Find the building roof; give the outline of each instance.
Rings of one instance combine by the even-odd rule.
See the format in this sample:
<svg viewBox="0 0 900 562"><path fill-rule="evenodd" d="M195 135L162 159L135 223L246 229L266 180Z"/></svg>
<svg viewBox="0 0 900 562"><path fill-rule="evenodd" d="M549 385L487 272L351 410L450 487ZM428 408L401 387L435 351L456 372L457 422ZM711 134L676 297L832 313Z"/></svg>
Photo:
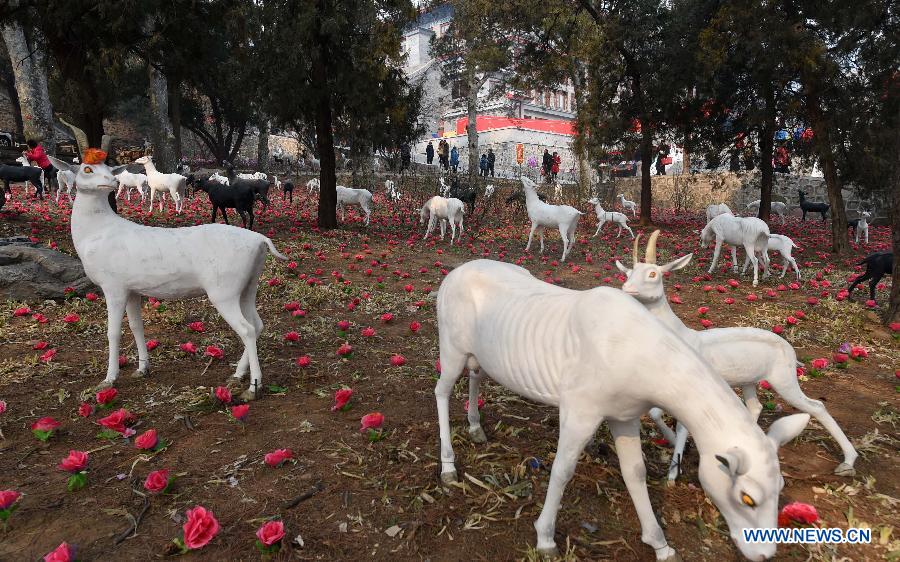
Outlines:
<svg viewBox="0 0 900 562"><path fill-rule="evenodd" d="M520 119L501 116L479 115L476 119L476 128L478 132L507 128L515 128L540 132L570 136L575 135L574 122L570 120L540 119ZM468 117L456 120L456 135L465 135L468 123Z"/></svg>
<svg viewBox="0 0 900 562"><path fill-rule="evenodd" d="M451 4L445 3L436 6L420 13L415 22L408 25L404 28L404 34L415 30L418 28L430 28L436 22L452 19L454 10Z"/></svg>

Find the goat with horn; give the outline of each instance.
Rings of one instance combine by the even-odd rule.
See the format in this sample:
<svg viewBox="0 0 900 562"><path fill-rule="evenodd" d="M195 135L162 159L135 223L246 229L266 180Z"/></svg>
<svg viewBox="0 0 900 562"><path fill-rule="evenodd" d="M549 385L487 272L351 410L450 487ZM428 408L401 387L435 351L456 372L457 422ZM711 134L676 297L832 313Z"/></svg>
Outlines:
<svg viewBox="0 0 900 562"><path fill-rule="evenodd" d="M661 231L657 230L650 235L643 263L638 258L638 238L634 243L633 264L631 270L617 261L615 266L628 276L621 289L643 304L652 314L696 351L729 386L742 388L745 403L755 421L763 409L756 392L758 382L765 379L778 394L791 406L816 418L840 446L844 458L834 471L837 475L852 476L855 472L853 466L857 457L856 450L822 403L806 396L800 388L796 374L797 360L795 350L786 340L768 330L740 327L720 328L697 331L688 328L673 312L666 297L663 279L666 272L678 270L689 264L693 254L688 254L664 265L657 265L657 241ZM654 407L651 415L668 440L676 445L669 473L670 481L676 478L688 434L679 420L676 436L661 419L662 411Z"/></svg>

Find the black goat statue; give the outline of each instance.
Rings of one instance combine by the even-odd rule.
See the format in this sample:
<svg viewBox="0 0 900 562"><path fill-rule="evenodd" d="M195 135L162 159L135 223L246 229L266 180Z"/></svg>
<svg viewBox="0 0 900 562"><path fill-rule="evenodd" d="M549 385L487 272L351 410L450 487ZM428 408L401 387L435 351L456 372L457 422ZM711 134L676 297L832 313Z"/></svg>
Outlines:
<svg viewBox="0 0 900 562"><path fill-rule="evenodd" d="M806 194L803 190L798 190L799 198L799 205L802 211L802 220L805 221L807 212L817 212L821 214L823 222L825 222L827 217L827 213L830 207L829 203L819 202L811 202L806 200Z"/></svg>
<svg viewBox="0 0 900 562"><path fill-rule="evenodd" d="M885 275L891 275L893 268L893 252L876 252L868 256L855 265L867 264L867 268L864 274L854 279L848 288L848 292L852 292L857 285L866 280L870 280L869 284L870 288L870 300L875 301L877 285Z"/></svg>
<svg viewBox="0 0 900 562"><path fill-rule="evenodd" d="M253 190L256 200L263 202L263 208L267 208L269 205L268 193L273 183L268 180L253 179L253 180L238 178L234 171L233 165L227 161L222 162L226 168L226 177L228 178L230 186L248 186Z"/></svg>
<svg viewBox="0 0 900 562"><path fill-rule="evenodd" d="M294 185L291 181L285 181L282 185L283 192L282 195L282 199L288 196L289 200L289 204L292 204L292 200Z"/></svg>
<svg viewBox="0 0 900 562"><path fill-rule="evenodd" d="M4 183L5 191L11 192L10 183L29 182L36 188L36 197L43 198L44 185L41 179L42 175L42 170L38 167L0 164L0 178ZM47 178L48 182L51 179Z"/></svg>
<svg viewBox="0 0 900 562"><path fill-rule="evenodd" d="M454 178L451 182L451 186L448 192L448 198L456 198L466 204L469 216L473 216L477 194L477 188L473 187L461 187L458 178Z"/></svg>
<svg viewBox="0 0 900 562"><path fill-rule="evenodd" d="M216 222L217 211L221 208L225 223L228 224L227 209L232 208L240 215L245 228L254 229L254 204L256 200L256 195L252 187L239 182L235 185L226 186L216 181L205 179L194 179L194 189L206 192L213 207L211 222Z"/></svg>

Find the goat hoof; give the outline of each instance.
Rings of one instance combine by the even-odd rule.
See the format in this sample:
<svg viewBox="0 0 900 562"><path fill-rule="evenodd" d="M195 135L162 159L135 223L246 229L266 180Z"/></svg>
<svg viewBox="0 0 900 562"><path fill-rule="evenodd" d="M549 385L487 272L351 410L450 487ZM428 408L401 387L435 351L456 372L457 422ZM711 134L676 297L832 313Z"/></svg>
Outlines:
<svg viewBox="0 0 900 562"><path fill-rule="evenodd" d="M855 468L847 463L843 462L838 465L833 473L839 476L850 477L857 475L856 474Z"/></svg>
<svg viewBox="0 0 900 562"><path fill-rule="evenodd" d="M102 382L95 386L95 391L100 391L106 389L114 387L114 383L106 380L102 381Z"/></svg>
<svg viewBox="0 0 900 562"><path fill-rule="evenodd" d="M245 401L252 401L258 399L258 393L250 389L248 389L239 394L239 398Z"/></svg>
<svg viewBox="0 0 900 562"><path fill-rule="evenodd" d="M443 485L449 485L458 482L457 473L454 469L454 471L441 473L440 478Z"/></svg>
<svg viewBox="0 0 900 562"><path fill-rule="evenodd" d="M469 435L472 442L481 444L487 442L487 438L482 427L479 427L469 430Z"/></svg>
<svg viewBox="0 0 900 562"><path fill-rule="evenodd" d="M136 369L132 375L133 378L143 378L149 375L150 372L148 368L144 370Z"/></svg>
<svg viewBox="0 0 900 562"><path fill-rule="evenodd" d="M682 562L681 556L677 553L678 552L673 550L672 554L668 557L660 560L658 558L657 562Z"/></svg>
<svg viewBox="0 0 900 562"><path fill-rule="evenodd" d="M559 552L558 547L554 546L552 547L544 548L540 548L536 549L539 555L544 559L549 559L551 560L559 557Z"/></svg>

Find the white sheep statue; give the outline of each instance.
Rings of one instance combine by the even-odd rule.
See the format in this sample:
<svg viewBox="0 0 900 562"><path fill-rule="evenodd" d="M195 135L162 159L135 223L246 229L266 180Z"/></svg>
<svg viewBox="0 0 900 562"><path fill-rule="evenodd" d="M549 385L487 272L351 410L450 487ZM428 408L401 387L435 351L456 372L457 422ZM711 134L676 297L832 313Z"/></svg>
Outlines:
<svg viewBox="0 0 900 562"><path fill-rule="evenodd" d="M444 176L439 177L440 193L442 197L447 197L451 186L446 182Z"/></svg>
<svg viewBox="0 0 900 562"><path fill-rule="evenodd" d="M795 259L792 256L792 249L797 247L791 238L784 235L774 234L768 235L768 251L778 251L783 259L783 269L780 277L783 278L786 272L792 267L796 275L798 282L801 278L800 271Z"/></svg>
<svg viewBox="0 0 900 562"><path fill-rule="evenodd" d="M320 182L319 178L313 178L306 182L306 186L309 194L313 192L313 191L320 192Z"/></svg>
<svg viewBox="0 0 900 562"><path fill-rule="evenodd" d="M365 189L358 189L341 186L336 186L337 198L337 208L340 212L340 217L343 222L345 215L344 205L359 205L365 215L365 225L369 226L372 207L372 193Z"/></svg>
<svg viewBox="0 0 900 562"><path fill-rule="evenodd" d="M630 210L633 214L633 218L636 218L636 213L639 206L634 202L626 199L624 195L620 193L617 197L618 200L623 209L627 211Z"/></svg>
<svg viewBox="0 0 900 562"><path fill-rule="evenodd" d="M769 277L769 261L767 252L769 231L768 225L763 221L754 217L736 217L730 214L723 214L715 217L702 229L700 242L702 247L707 247L714 239L715 243L714 255L708 273L713 273L720 255L722 244L727 242L731 247L733 271L738 271L736 246L743 246L747 254L745 262L753 263L753 286L758 286L758 260L756 255L760 253L765 271L764 277Z"/></svg>
<svg viewBox="0 0 900 562"><path fill-rule="evenodd" d="M733 214L730 208L727 204L723 203L717 204L711 204L706 207L706 221L707 223L717 216L723 214Z"/></svg>
<svg viewBox="0 0 900 562"><path fill-rule="evenodd" d="M772 201L769 209L780 217L782 226L786 223L786 219L789 209L785 203L778 201ZM756 200L746 204L746 210L753 213L755 215L757 214L762 200Z"/></svg>
<svg viewBox="0 0 900 562"><path fill-rule="evenodd" d="M638 256L638 239L635 240L632 270L617 261L615 266L628 277L621 289L641 303L660 321L698 353L729 386L741 388L746 405L753 419L757 420L763 408L757 396L757 384L765 379L785 402L817 419L839 445L844 457L835 470L836 474L846 476L856 474L853 466L858 455L852 444L821 402L807 397L800 388L796 374L797 360L793 347L783 338L768 330L744 327L717 328L698 331L688 328L675 314L668 303L663 282L665 273L683 268L691 261L692 253L664 265L656 265L656 242L660 231L655 231L649 239L644 262L640 262ZM673 481L677 476L688 432L680 427L677 436L661 421L662 412L657 408L651 411L651 415L663 431L666 437L675 446L668 478Z"/></svg>
<svg viewBox="0 0 900 562"><path fill-rule="evenodd" d="M655 549L656 560L680 560L654 515L648 492L640 438L641 416L655 405L665 408L692 432L700 454L699 481L727 522L736 545L749 559L760 560L775 555L776 543L745 543L740 529L777 527L779 494L783 484L776 449L802 431L810 417L804 413L785 417L773 423L767 437L728 385L688 345L633 298L608 286L580 292L541 282L520 266L488 260L474 260L457 267L445 277L437 294L437 315L441 374L435 390L439 422L441 481L446 484L458 481L451 437L449 398L462 371L469 368L469 436L475 442L487 441L478 413L479 385L484 375L528 400L559 407L559 440L541 513L535 524L538 552L551 556L557 554L554 538L556 519L564 489L574 473L579 456L602 422L606 421L614 439L622 475L640 520L642 541Z"/></svg>
<svg viewBox="0 0 900 562"><path fill-rule="evenodd" d="M268 181L268 177L266 173L260 172L253 173L238 173L236 177L240 179L251 180L261 180Z"/></svg>
<svg viewBox="0 0 900 562"><path fill-rule="evenodd" d="M634 239L634 234L627 223L627 215L617 212L606 212L599 200L595 197L586 201L594 206L596 215L598 219L598 225L593 237L596 237L606 222L612 222L618 224L618 230L616 238L620 237L623 227Z"/></svg>
<svg viewBox="0 0 900 562"><path fill-rule="evenodd" d="M101 386L112 386L118 377L122 316L127 312L129 326L134 337L139 360L136 376L148 375L150 369L141 316L141 296L165 299L183 299L205 295L243 342L244 349L232 380L237 384L250 370L251 386L240 396L248 400L257 398L262 388L262 377L257 350L257 339L264 327L256 308L256 296L259 277L269 253L280 259L288 259L277 251L269 238L250 230L219 224L209 224L179 228L149 227L129 221L114 212L108 203L108 194L116 189L115 173L125 167L108 168L104 163L106 152L88 148L83 156L81 165L72 165L52 157L51 161L57 168L75 173L79 193L74 202L71 218L72 239L87 276L102 289L107 303L109 352L107 375Z"/></svg>
<svg viewBox="0 0 900 562"><path fill-rule="evenodd" d="M149 213L153 211L153 203L156 192L167 193L172 197L176 207L176 212L180 213L182 209L183 201L186 192L187 178L179 174L167 174L159 172L156 168L154 164L151 156L147 155L134 160L136 164L142 164L145 169L148 184L150 192L149 197ZM160 212L163 208L163 201L161 196L160 201Z"/></svg>
<svg viewBox="0 0 900 562"><path fill-rule="evenodd" d="M65 188L70 203L73 199L73 192L75 189L75 174L67 170L57 170L57 184L56 203L59 203L60 195Z"/></svg>
<svg viewBox="0 0 900 562"><path fill-rule="evenodd" d="M116 194L116 198L120 197L124 190L127 200L131 201L131 193L132 189L138 190L142 204L145 199L146 191L149 187L147 175L143 174L129 172L125 170L116 175L117 180L119 184L119 188Z"/></svg>
<svg viewBox="0 0 900 562"><path fill-rule="evenodd" d="M486 199L490 199L494 193L495 189L495 188L494 184L487 184L485 187L485 193L484 198Z"/></svg>
<svg viewBox="0 0 900 562"><path fill-rule="evenodd" d="M525 250L529 250L535 231L539 230L540 240L540 250L543 254L544 246L544 227L558 227L563 244L563 250L561 261L565 262L568 252L574 244L578 220L583 213L568 205L550 205L540 200L536 191L536 184L530 179L523 176L521 179L526 199L526 210L532 224Z"/></svg>
<svg viewBox="0 0 900 562"><path fill-rule="evenodd" d="M872 216L870 212L866 211L862 211L860 217L856 220L855 229L855 242L857 245L860 241L861 235L864 239L864 243L869 244L869 228L868 219Z"/></svg>
<svg viewBox="0 0 900 562"><path fill-rule="evenodd" d="M434 196L426 202L420 210L420 224L424 224L427 215L428 217L428 225L423 239L427 239L435 227L436 223L440 221L441 239L442 241L445 235L447 222L449 222L451 230L451 246L455 238L458 240L456 232L457 223L459 227L459 238L463 233L463 220L465 212L465 205L461 200L454 198L446 198L439 196Z"/></svg>
<svg viewBox="0 0 900 562"><path fill-rule="evenodd" d="M214 181L219 183L223 185L230 186L230 181L227 176L222 175L216 172L209 177L209 181Z"/></svg>

